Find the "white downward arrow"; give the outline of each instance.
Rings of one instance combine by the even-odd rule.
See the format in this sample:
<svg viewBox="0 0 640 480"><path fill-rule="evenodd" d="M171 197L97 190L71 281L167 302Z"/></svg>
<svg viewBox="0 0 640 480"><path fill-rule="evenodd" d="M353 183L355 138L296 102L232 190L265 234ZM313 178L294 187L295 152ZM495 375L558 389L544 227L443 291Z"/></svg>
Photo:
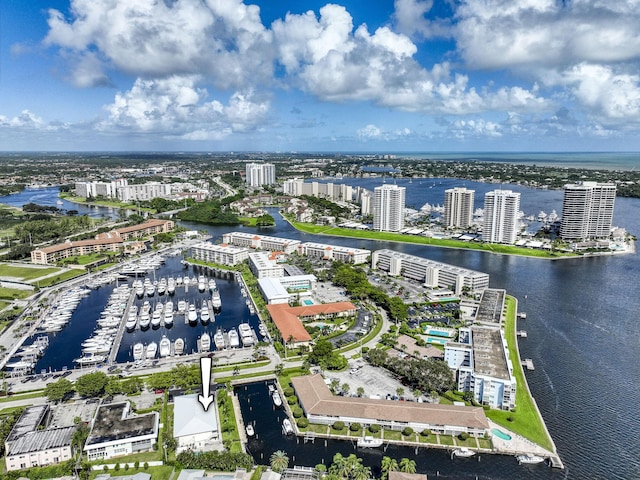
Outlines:
<svg viewBox="0 0 640 480"><path fill-rule="evenodd" d="M201 381L202 383L202 394L198 396L198 400L202 405L205 411L207 411L214 398L210 393L210 379L211 373L212 359L208 357L200 358Z"/></svg>

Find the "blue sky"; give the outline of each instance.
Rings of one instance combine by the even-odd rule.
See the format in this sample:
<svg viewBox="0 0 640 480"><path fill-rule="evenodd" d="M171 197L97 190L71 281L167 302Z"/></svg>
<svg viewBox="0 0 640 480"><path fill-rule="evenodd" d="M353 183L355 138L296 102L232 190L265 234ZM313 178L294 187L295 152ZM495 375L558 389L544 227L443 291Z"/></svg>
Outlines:
<svg viewBox="0 0 640 480"><path fill-rule="evenodd" d="M640 151L640 0L362 0L334 3L312 0L263 0L254 2L235 0L3 0L0 4L0 150L354 151L369 152L490 151Z"/></svg>

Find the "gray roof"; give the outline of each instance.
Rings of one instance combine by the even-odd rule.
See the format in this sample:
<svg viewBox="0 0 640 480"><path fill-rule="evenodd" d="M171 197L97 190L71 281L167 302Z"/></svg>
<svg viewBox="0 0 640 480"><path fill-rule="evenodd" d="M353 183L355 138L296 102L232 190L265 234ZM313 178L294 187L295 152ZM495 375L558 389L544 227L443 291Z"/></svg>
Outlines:
<svg viewBox="0 0 640 480"><path fill-rule="evenodd" d="M157 435L159 418L157 412L153 412L145 415L129 415L129 406L128 402L122 402L99 406L98 408L90 434L86 442L85 451L88 446L112 441L151 435Z"/></svg>
<svg viewBox="0 0 640 480"><path fill-rule="evenodd" d="M217 431L218 429L215 404L212 404L206 412L197 399L198 395L196 394L175 397L174 402L174 417L173 436L176 438L188 435Z"/></svg>
<svg viewBox="0 0 640 480"><path fill-rule="evenodd" d="M27 433L19 437L7 442L7 455L11 456L15 455L41 451L68 446L71 445L73 434L76 429L76 426L70 426L44 430L38 430Z"/></svg>
<svg viewBox="0 0 640 480"><path fill-rule="evenodd" d="M6 440L9 441L13 441L18 439L29 432L35 431L42 422L43 422L44 418L49 410L49 406L46 404L38 405L27 407L14 426Z"/></svg>
<svg viewBox="0 0 640 480"><path fill-rule="evenodd" d="M204 478L205 470L183 469L177 478L177 480L199 480Z"/></svg>

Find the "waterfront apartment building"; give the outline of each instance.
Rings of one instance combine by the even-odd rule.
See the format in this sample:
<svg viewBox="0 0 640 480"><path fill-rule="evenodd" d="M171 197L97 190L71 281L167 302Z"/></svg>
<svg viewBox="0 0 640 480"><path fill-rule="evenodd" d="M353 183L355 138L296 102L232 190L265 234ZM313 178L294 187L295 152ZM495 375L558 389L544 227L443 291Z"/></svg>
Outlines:
<svg viewBox="0 0 640 480"><path fill-rule="evenodd" d="M456 435L467 433L472 436L483 437L489 428L489 423L482 407L473 407L413 402L401 402L390 400L333 395L320 374L293 377L291 381L302 408L309 421L316 424L331 425L337 421L343 421L346 425L357 424L364 428L373 424L397 431L409 427L418 433L428 429L435 434Z"/></svg>
<svg viewBox="0 0 640 480"><path fill-rule="evenodd" d="M152 219L137 225L121 228L96 235L95 239L75 241L67 241L62 243L46 247L36 249L31 252L31 262L35 264L46 264L55 263L63 259L75 256L84 255L105 251L118 252L124 246L124 242L161 233L170 232L174 226L174 222L170 220Z"/></svg>
<svg viewBox="0 0 640 480"><path fill-rule="evenodd" d="M518 231L518 217L520 206L520 193L514 192L510 190L503 190L499 189L485 194L484 211L484 220L482 237L485 242L496 243L512 244L516 242Z"/></svg>
<svg viewBox="0 0 640 480"><path fill-rule="evenodd" d="M455 228L466 229L472 226L474 206L474 197L475 191L462 187L453 188L445 190L444 211L444 223L447 228Z"/></svg>
<svg viewBox="0 0 640 480"><path fill-rule="evenodd" d="M374 188L373 205L373 230L378 231L384 231L397 232L404 228L405 187L399 187L396 185L390 185L386 184Z"/></svg>
<svg viewBox="0 0 640 480"><path fill-rule="evenodd" d="M278 278L284 276L284 268L282 265L278 265L274 259L266 252L253 252L248 254L249 264L250 269L257 279L266 278Z"/></svg>
<svg viewBox="0 0 640 480"><path fill-rule="evenodd" d="M5 441L5 454L6 470L12 471L61 463L72 459L72 451L71 447L73 436L76 430L76 426L69 426L45 429L50 410L48 405L37 405L35 406L27 407L11 430Z"/></svg>
<svg viewBox="0 0 640 480"><path fill-rule="evenodd" d="M481 291L489 286L489 274L467 269L452 265L386 249L374 251L372 255L372 268L387 272L393 276L400 276L420 282L431 288L436 287L449 289L459 295L466 289L471 293Z"/></svg>
<svg viewBox="0 0 640 480"><path fill-rule="evenodd" d="M311 242L306 242L298 245L298 253L302 256L313 258L319 258L325 260L341 261L345 263L360 264L365 263L371 254L370 250L332 245L322 244Z"/></svg>
<svg viewBox="0 0 640 480"><path fill-rule="evenodd" d="M223 243L246 248L274 251L280 251L289 254L297 250L301 242L297 240L259 235L241 232L231 232L223 234Z"/></svg>
<svg viewBox="0 0 640 480"><path fill-rule="evenodd" d="M246 165L246 174L245 181L250 186L258 187L264 185L271 185L276 183L275 165L267 163L250 163Z"/></svg>
<svg viewBox="0 0 640 480"><path fill-rule="evenodd" d="M315 197L324 198L334 201L351 201L353 197L353 189L350 185L329 183L311 182L305 183L303 179L294 178L285 181L283 185L283 190L285 195L299 196L303 195L307 195Z"/></svg>
<svg viewBox="0 0 640 480"><path fill-rule="evenodd" d="M605 184L594 182L581 182L579 183L565 185L560 236L564 240L590 240L605 239L610 237L616 193L616 184Z"/></svg>
<svg viewBox="0 0 640 480"><path fill-rule="evenodd" d="M148 201L157 198L167 198L171 196L172 192L170 184L165 184L158 182L150 182L142 184L135 184L118 186L117 191L117 197L119 201L127 203L138 201Z"/></svg>
<svg viewBox="0 0 640 480"><path fill-rule="evenodd" d="M457 382L457 390L473 392L475 401L484 405L506 410L516 408L516 381L513 371L513 366L505 340L500 328L481 326L459 328L459 341L445 343L445 361L455 373Z"/></svg>
<svg viewBox="0 0 640 480"><path fill-rule="evenodd" d="M219 245L208 242L202 242L192 246L192 253L195 259L202 261L232 266L239 264L248 258L249 250L243 247L237 247L226 244Z"/></svg>
<svg viewBox="0 0 640 480"><path fill-rule="evenodd" d="M75 182L75 191L74 189L75 196L83 198L95 198L99 196L107 198L116 198L116 193L117 185L115 181L109 182L87 181Z"/></svg>

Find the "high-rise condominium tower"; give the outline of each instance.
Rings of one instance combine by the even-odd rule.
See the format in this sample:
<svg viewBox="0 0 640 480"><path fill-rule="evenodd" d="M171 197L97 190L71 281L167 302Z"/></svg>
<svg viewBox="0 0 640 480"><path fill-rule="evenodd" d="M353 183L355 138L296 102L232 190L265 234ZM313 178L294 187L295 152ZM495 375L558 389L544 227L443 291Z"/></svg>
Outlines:
<svg viewBox="0 0 640 480"><path fill-rule="evenodd" d="M613 213L616 193L616 184L603 184L595 182L582 182L575 184L569 184L564 187L564 195L560 236L564 240L577 240L600 239L609 237L612 224Z"/></svg>
<svg viewBox="0 0 640 480"><path fill-rule="evenodd" d="M396 185L383 185L374 188L373 214L374 220L373 225L373 229L377 231L398 231L404 228L405 187L399 187Z"/></svg>
<svg viewBox="0 0 640 480"><path fill-rule="evenodd" d="M516 241L518 230L518 214L520 206L520 193L513 192L510 190L495 190L485 194L484 211L483 241L493 243L502 243L511 244Z"/></svg>
<svg viewBox="0 0 640 480"><path fill-rule="evenodd" d="M270 185L276 183L275 167L273 164L265 163L261 164L255 163L250 163L246 165L246 176L245 180L248 185L253 186Z"/></svg>
<svg viewBox="0 0 640 480"><path fill-rule="evenodd" d="M444 218L445 226L451 228L461 228L466 229L472 224L474 204L474 190L469 190L463 187L458 187L445 190L444 213Z"/></svg>

